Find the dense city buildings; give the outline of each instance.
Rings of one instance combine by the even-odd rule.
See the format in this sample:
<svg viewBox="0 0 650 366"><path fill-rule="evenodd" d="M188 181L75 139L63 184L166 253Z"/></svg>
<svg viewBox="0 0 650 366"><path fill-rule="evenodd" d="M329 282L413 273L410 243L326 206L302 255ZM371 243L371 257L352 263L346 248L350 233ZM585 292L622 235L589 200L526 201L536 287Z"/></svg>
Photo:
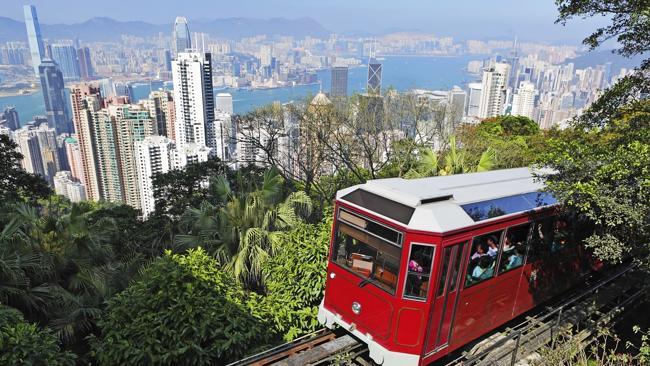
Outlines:
<svg viewBox="0 0 650 366"><path fill-rule="evenodd" d="M67 99L65 95L65 90L64 77L56 62L49 59L44 59L39 66L39 72L40 80L45 106L46 115L48 122L57 132L57 134L66 133L71 133L72 129Z"/></svg>
<svg viewBox="0 0 650 366"><path fill-rule="evenodd" d="M292 88L305 84L304 93L321 89L309 103L310 112L333 104L339 108L350 94L361 93L351 106L355 115L373 120L372 130L382 134L385 142L409 137L436 150L446 147L449 137L461 123L478 123L483 119L505 114L527 116L544 128L559 126L579 114L599 97L604 89L631 72L627 69L613 67L612 63L579 67L570 60L580 55L578 47L503 40L464 40L410 32L386 34L378 37L348 36L332 34L328 37L264 35L230 39L205 31L190 33L186 17L176 17L172 30L150 36L121 35L119 41L93 42L82 34L67 40L47 36L44 44L34 6L24 7L28 42L17 40L0 44L0 88L29 93L40 83L45 111L21 129L17 108L6 108L0 116L0 133L10 134L25 156L23 166L54 184L57 192L73 200L102 200L128 204L148 215L154 210L152 176L215 156L233 169L252 164L266 167L270 161L280 162L293 176L299 176L304 153L313 144L300 120L288 112L292 108L276 102L272 108L284 114L278 132L243 122L234 115L243 112L244 97L257 91L275 96L301 90ZM464 78L448 83L446 90L431 90L412 85L393 88L392 81L399 77L391 60L404 56L462 56L469 58L463 71ZM400 96L411 97L427 110L419 122L387 121L384 114ZM330 77L329 95L322 92L322 83ZM250 96L245 110L261 104ZM302 105L300 98L291 97L290 105ZM337 167L327 166L322 171L333 172Z"/></svg>
<svg viewBox="0 0 650 366"><path fill-rule="evenodd" d="M25 5L24 7L25 23L27 31L27 35L31 57L31 61L35 76L38 76L39 72L38 68L42 60L45 56L45 50L41 34L40 26L35 6Z"/></svg>

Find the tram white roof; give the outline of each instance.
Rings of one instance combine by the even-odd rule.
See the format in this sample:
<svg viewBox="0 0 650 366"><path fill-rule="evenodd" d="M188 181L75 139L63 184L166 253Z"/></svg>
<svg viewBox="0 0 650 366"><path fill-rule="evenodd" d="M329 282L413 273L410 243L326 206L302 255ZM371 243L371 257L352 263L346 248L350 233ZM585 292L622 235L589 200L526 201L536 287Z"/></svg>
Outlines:
<svg viewBox="0 0 650 366"><path fill-rule="evenodd" d="M380 215L391 221L406 225L411 229L442 233L475 225L477 221L489 220L492 215L483 212L484 217L478 218L470 216L471 209L479 209L480 203L490 204L498 209L505 208L504 213L498 214L499 217L536 208L553 204L554 200L538 200L534 208L514 201L508 201L507 197L518 196L533 192L538 192L544 188L544 183L535 178L530 168L516 168L476 173L461 174L408 180L401 178L371 180L363 184L347 188L337 192L337 199L347 202ZM395 210L381 208L374 202L366 203L373 200L372 196L379 202L382 198L398 203ZM354 199L351 194L358 190L369 192L369 197ZM396 219L395 212L401 207L413 214ZM522 202L533 202L535 198L528 195L528 200L521 198Z"/></svg>

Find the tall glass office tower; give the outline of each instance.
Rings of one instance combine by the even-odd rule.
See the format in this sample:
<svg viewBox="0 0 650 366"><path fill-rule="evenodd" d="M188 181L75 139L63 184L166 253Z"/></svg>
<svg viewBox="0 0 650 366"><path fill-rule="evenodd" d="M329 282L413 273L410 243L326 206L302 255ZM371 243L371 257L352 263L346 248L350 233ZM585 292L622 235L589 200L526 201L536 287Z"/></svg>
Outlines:
<svg viewBox="0 0 650 366"><path fill-rule="evenodd" d="M63 75L57 64L53 61L49 59L44 59L39 66L40 79L46 110L46 114L49 126L55 129L57 135L63 133L72 133L73 129L70 122L70 117L64 92L65 88Z"/></svg>
<svg viewBox="0 0 650 366"><path fill-rule="evenodd" d="M178 53L185 52L186 50L191 48L191 39L187 19L184 17L178 16L175 20L172 37L174 56L178 55Z"/></svg>
<svg viewBox="0 0 650 366"><path fill-rule="evenodd" d="M38 19L36 9L33 5L25 5L24 8L25 22L33 67L35 75L39 77L39 66L45 55L45 53Z"/></svg>
<svg viewBox="0 0 650 366"><path fill-rule="evenodd" d="M367 90L368 94L373 95L380 95L381 93L382 68L382 64L378 60L373 57L369 59L368 69L368 73Z"/></svg>
<svg viewBox="0 0 650 366"><path fill-rule="evenodd" d="M65 80L73 80L75 81L80 79L79 63L77 57L77 50L72 45L62 44L53 44L51 47L52 58L59 66L64 76Z"/></svg>
<svg viewBox="0 0 650 366"><path fill-rule="evenodd" d="M347 97L348 72L348 66L338 66L332 68L331 73L331 88L330 93L332 97Z"/></svg>

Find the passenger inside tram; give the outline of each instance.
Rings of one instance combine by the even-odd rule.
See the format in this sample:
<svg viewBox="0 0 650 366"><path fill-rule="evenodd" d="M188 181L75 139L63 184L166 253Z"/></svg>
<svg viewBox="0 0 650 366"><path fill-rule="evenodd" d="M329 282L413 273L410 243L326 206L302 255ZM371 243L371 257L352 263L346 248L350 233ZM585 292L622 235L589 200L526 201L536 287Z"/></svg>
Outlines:
<svg viewBox="0 0 650 366"><path fill-rule="evenodd" d="M479 259L478 264L474 269L472 273L472 278L477 281L485 280L492 277L493 271L493 262L492 258L488 256L484 256Z"/></svg>
<svg viewBox="0 0 650 366"><path fill-rule="evenodd" d="M481 242L479 242L475 244L474 252L471 257L471 261L473 262L477 262L479 258L483 257L483 256L487 255L488 246Z"/></svg>
<svg viewBox="0 0 650 366"><path fill-rule="evenodd" d="M513 253L508 256L508 261L505 266L505 270L507 270L521 266L523 263L523 259L525 251L525 247L521 245L516 245Z"/></svg>
<svg viewBox="0 0 650 366"><path fill-rule="evenodd" d="M488 248L488 252L487 253L490 257L495 258L498 253L498 240L496 236L492 235L489 235L486 240Z"/></svg>

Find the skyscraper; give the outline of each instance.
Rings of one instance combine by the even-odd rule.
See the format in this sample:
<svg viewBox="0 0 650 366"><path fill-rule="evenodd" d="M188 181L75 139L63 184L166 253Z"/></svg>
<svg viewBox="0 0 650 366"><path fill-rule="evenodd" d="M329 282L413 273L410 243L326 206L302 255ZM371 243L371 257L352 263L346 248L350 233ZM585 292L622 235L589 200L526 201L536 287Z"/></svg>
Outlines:
<svg viewBox="0 0 650 366"><path fill-rule="evenodd" d="M524 116L532 119L533 117L534 104L535 94L535 87L531 82L523 81L520 85L517 91L513 97L511 114L517 116Z"/></svg>
<svg viewBox="0 0 650 366"><path fill-rule="evenodd" d="M139 187L140 207L145 218L155 210L155 202L153 192L153 176L157 174L163 174L174 168L175 160L175 146L172 140L163 136L148 136L143 140L135 143L135 157L137 169Z"/></svg>
<svg viewBox="0 0 650 366"><path fill-rule="evenodd" d="M39 73L39 69L38 68L42 60L45 56L45 51L42 39L36 8L31 5L25 5L24 8L25 22L30 50L33 69L36 76L38 77Z"/></svg>
<svg viewBox="0 0 650 366"><path fill-rule="evenodd" d="M79 69L80 76L82 80L88 80L93 77L94 73L91 61L90 55L90 51L88 47L83 47L78 49L77 50L77 54Z"/></svg>
<svg viewBox="0 0 650 366"><path fill-rule="evenodd" d="M347 93L348 75L348 66L339 66L337 67L333 67L331 71L331 84L330 95L333 97L346 97L348 92Z"/></svg>
<svg viewBox="0 0 650 366"><path fill-rule="evenodd" d="M5 127L12 131L18 129L20 126L19 116L17 112L15 107L9 105L0 115L0 125Z"/></svg>
<svg viewBox="0 0 650 366"><path fill-rule="evenodd" d="M95 157L94 136L95 132L93 122L93 114L100 109L103 102L103 98L98 88L88 84L81 84L71 88L70 94L74 124L80 149L83 172L83 179L81 180L86 189L86 197L90 200L98 201L102 198L98 178L99 174Z"/></svg>
<svg viewBox="0 0 650 366"><path fill-rule="evenodd" d="M44 59L39 67L39 72L40 80L45 106L48 124L55 129L57 134L73 132L70 123L70 116L68 110L68 105L66 101L64 92L65 88L63 75L58 66L55 62L49 59Z"/></svg>
<svg viewBox="0 0 650 366"><path fill-rule="evenodd" d="M63 74L64 80L79 80L80 76L79 63L77 59L77 50L72 45L60 44L51 45L52 58L59 66Z"/></svg>
<svg viewBox="0 0 650 366"><path fill-rule="evenodd" d="M373 57L369 59L368 69L367 92L371 95L381 95L382 66L382 64L378 60Z"/></svg>
<svg viewBox="0 0 650 366"><path fill-rule="evenodd" d="M484 70L482 81L482 90L478 116L480 118L488 118L497 116L503 114L504 105L506 100L506 95L509 70L509 64L499 62Z"/></svg>
<svg viewBox="0 0 650 366"><path fill-rule="evenodd" d="M43 163L39 144L38 137L32 127L33 126L25 126L13 132L13 139L18 146L18 149L23 156L21 163L22 166L27 172L40 175L44 177L46 172L43 168Z"/></svg>
<svg viewBox="0 0 650 366"><path fill-rule="evenodd" d="M191 48L191 38L187 20L185 17L177 16L175 20L172 37L173 46L174 54L177 55Z"/></svg>
<svg viewBox="0 0 650 366"><path fill-rule="evenodd" d="M466 106L466 112L465 112L468 117L478 117L482 91L483 87L483 83L468 83L468 94Z"/></svg>
<svg viewBox="0 0 650 366"><path fill-rule="evenodd" d="M82 158L82 154L78 140L74 137L69 137L64 140L64 146L67 159L69 164L70 170L70 175L73 180L81 182L85 181Z"/></svg>
<svg viewBox="0 0 650 366"><path fill-rule="evenodd" d="M160 90L151 92L148 99L142 100L139 102L149 110L150 117L154 120L156 128L156 135L165 136L171 139L174 139L175 133L175 109L173 96L172 92L164 90Z"/></svg>
<svg viewBox="0 0 650 366"><path fill-rule="evenodd" d="M186 145L193 144L210 147L215 144L213 133L205 133L213 129L208 127L214 122L214 100L212 82L212 72L211 57L209 53L203 54L191 52L187 53L181 52L172 63L172 72L174 88L174 99L176 116L175 131L176 144L180 149Z"/></svg>

